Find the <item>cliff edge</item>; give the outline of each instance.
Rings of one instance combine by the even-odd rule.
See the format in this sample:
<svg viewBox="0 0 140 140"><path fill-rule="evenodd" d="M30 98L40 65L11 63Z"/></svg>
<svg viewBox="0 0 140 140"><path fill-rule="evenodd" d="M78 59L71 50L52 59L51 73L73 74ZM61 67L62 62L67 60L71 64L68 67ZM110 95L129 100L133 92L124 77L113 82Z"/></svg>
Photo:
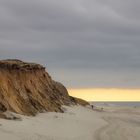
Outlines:
<svg viewBox="0 0 140 140"><path fill-rule="evenodd" d="M2 113L6 111L9 111L25 115L34 115L39 112L53 111L58 112L63 112L61 108L62 105L80 104L83 105L82 103L77 100L69 96L67 90L61 83L57 82L55 82L45 70L45 69L46 68L41 65L33 63L26 63L22 61L18 60L4 60L0 61L0 113ZM84 105L89 104L86 102L84 102Z"/></svg>

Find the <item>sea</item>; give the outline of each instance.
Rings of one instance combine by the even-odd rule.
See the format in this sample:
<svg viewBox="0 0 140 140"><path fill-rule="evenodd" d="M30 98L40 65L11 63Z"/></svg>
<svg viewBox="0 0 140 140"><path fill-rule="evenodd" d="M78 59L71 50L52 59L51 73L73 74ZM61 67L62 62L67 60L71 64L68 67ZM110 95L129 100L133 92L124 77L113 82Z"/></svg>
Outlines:
<svg viewBox="0 0 140 140"><path fill-rule="evenodd" d="M91 102L89 103L97 106L111 106L116 107L114 106L118 107L116 106L120 107L118 106L127 107L140 107L140 102L97 102L93 101L95 102Z"/></svg>

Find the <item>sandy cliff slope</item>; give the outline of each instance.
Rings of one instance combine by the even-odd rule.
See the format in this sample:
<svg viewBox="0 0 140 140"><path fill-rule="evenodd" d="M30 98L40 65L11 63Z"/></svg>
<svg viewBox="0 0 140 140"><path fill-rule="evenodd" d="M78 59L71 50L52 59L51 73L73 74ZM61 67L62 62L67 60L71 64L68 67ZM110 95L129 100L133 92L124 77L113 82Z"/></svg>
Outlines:
<svg viewBox="0 0 140 140"><path fill-rule="evenodd" d="M45 71L45 68L41 65L33 63L26 63L19 60L2 60L4 61L0 61L0 112L10 111L21 114L28 115L34 115L38 112L51 111L62 112L61 105L65 105L76 104L71 99L68 94L67 89L60 83L53 81L49 74Z"/></svg>

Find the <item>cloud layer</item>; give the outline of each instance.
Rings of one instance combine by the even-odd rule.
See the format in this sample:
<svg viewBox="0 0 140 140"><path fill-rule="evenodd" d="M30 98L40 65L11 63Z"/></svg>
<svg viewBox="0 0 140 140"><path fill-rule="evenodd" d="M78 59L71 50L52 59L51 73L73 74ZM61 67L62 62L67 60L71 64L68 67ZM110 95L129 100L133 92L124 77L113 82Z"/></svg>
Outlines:
<svg viewBox="0 0 140 140"><path fill-rule="evenodd" d="M52 74L54 78L62 82L69 87L73 88L86 87L97 87L132 88L140 88L140 78L139 74L140 66L140 0L134 0L123 0L73 0L75 1L67 0L17 0L0 0L0 59L15 58L41 63L47 66L48 71Z"/></svg>

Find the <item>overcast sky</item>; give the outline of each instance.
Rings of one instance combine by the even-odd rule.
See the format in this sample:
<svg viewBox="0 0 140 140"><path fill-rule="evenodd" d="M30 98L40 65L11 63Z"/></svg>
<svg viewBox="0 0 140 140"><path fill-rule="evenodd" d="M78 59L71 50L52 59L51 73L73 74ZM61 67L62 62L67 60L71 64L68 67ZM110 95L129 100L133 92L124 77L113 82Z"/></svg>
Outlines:
<svg viewBox="0 0 140 140"><path fill-rule="evenodd" d="M69 88L91 88L95 87L102 88L140 88L140 0L0 0L0 59L15 58L21 59L25 61L31 61L43 64L54 79L59 81L66 85Z"/></svg>

